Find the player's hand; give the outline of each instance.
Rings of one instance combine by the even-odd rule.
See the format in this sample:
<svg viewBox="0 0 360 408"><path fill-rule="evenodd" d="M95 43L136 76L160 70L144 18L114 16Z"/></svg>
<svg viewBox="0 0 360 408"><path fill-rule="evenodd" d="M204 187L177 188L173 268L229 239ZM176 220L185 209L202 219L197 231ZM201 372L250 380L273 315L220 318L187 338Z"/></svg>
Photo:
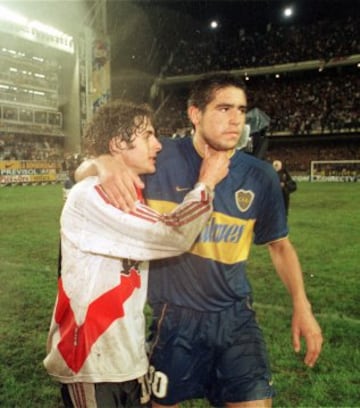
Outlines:
<svg viewBox="0 0 360 408"><path fill-rule="evenodd" d="M142 189L144 185L139 176L125 165L120 156L114 157L110 155L104 155L95 159L101 185L105 192L111 204L124 211L129 212L134 209L137 198L137 195L135 186Z"/></svg>
<svg viewBox="0 0 360 408"><path fill-rule="evenodd" d="M323 340L321 329L313 314L312 315L311 307L305 307L298 309L295 308L292 321L292 330L293 346L296 353L300 352L301 348L301 337L304 337L306 344L306 352L304 362L307 366L312 367L314 366L321 352Z"/></svg>
<svg viewBox="0 0 360 408"><path fill-rule="evenodd" d="M217 184L227 176L229 169L230 160L229 157L229 152L225 151L219 151L212 149L210 146L206 145L205 146L204 156L200 170L199 179L198 181L204 183L213 190Z"/></svg>

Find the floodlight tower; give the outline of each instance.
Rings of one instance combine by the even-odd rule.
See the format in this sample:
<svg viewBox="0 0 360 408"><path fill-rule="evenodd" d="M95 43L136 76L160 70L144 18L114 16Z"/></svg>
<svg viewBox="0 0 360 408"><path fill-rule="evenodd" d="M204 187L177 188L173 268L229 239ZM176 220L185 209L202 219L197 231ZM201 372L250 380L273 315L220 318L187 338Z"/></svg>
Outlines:
<svg viewBox="0 0 360 408"><path fill-rule="evenodd" d="M96 110L110 99L111 80L110 63L110 41L107 32L106 5L106 0L99 0L93 3L83 21L83 29L79 37L78 48L77 65L79 82L80 108L80 118L81 130L83 130L85 124L92 116Z"/></svg>

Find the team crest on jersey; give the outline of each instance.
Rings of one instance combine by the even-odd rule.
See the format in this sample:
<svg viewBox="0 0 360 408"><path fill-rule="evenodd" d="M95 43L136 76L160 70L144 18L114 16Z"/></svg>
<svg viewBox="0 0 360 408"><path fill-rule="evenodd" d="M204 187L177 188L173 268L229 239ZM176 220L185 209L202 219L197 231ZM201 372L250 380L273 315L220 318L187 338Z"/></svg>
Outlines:
<svg viewBox="0 0 360 408"><path fill-rule="evenodd" d="M250 207L253 201L255 195L254 195L253 191L240 189L241 190L236 191L235 194L235 201L237 206L241 212L243 212L247 211Z"/></svg>

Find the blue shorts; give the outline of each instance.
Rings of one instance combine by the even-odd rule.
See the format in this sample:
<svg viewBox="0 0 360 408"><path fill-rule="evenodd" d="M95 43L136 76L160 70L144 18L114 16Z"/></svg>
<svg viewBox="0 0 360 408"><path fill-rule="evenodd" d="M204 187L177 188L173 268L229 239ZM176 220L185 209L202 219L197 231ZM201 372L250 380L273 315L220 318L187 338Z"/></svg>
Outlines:
<svg viewBox="0 0 360 408"><path fill-rule="evenodd" d="M151 328L151 348L150 359L152 382L152 399L161 405L172 405L190 399L206 398L215 407L223 406L227 402L238 402L259 400L272 398L274 394L266 349L262 333L255 319L255 313L251 307L250 300L246 298L242 301L234 303L232 307L217 313L201 312L165 304L156 305L153 309L154 318Z"/></svg>

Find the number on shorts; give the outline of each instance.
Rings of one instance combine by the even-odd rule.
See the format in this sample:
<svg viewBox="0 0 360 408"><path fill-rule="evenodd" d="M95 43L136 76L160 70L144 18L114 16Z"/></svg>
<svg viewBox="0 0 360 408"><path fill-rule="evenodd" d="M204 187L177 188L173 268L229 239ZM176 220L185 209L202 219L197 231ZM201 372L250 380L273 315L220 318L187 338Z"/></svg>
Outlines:
<svg viewBox="0 0 360 408"><path fill-rule="evenodd" d="M151 381L151 386L152 394L158 398L163 398L167 395L168 383L168 378L166 374L162 372L158 371L155 371L154 367L150 367Z"/></svg>

